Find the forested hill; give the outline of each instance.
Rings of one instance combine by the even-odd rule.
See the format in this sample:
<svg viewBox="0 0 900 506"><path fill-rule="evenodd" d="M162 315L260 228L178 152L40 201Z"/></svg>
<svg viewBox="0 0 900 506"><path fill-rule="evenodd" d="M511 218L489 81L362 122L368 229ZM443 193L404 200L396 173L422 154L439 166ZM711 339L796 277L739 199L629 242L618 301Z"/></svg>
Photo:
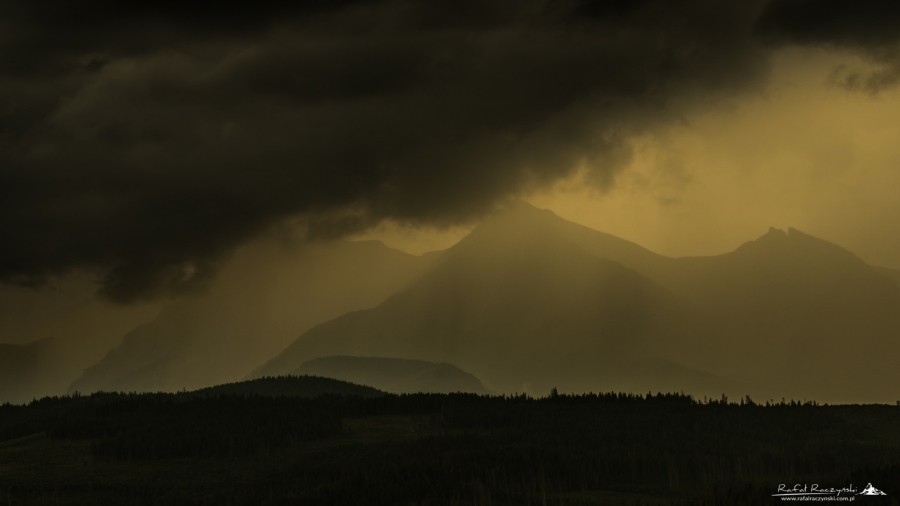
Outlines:
<svg viewBox="0 0 900 506"><path fill-rule="evenodd" d="M357 396L367 398L380 396L385 394L375 388L330 378L307 375L291 376L265 377L246 381L223 384L179 394L183 396L206 397L227 396L229 395L246 396L289 397L312 398L325 395Z"/></svg>
<svg viewBox="0 0 900 506"><path fill-rule="evenodd" d="M382 391L394 393L446 393L461 392L483 394L490 393L477 377L451 364L416 360L381 357L331 356L319 358L306 362L297 369L293 374L305 374L338 379L358 384L370 385Z"/></svg>

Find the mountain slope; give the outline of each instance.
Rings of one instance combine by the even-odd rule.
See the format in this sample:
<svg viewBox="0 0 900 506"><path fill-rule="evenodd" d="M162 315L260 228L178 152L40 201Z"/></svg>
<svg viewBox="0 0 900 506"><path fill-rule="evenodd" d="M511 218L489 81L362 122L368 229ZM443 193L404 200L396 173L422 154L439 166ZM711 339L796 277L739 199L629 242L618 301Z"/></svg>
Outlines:
<svg viewBox="0 0 900 506"><path fill-rule="evenodd" d="M893 269L889 268L877 267L877 271L883 275L894 280L898 283L900 283L900 270Z"/></svg>
<svg viewBox="0 0 900 506"><path fill-rule="evenodd" d="M80 341L67 336L67 338L50 337L23 344L0 344L0 404L7 402L14 403L22 403L49 395L60 395L64 394L72 379L78 377L85 364L96 362L99 352L90 345L82 345Z"/></svg>
<svg viewBox="0 0 900 506"><path fill-rule="evenodd" d="M336 379L358 384L365 384L390 393L444 393L461 392L483 394L488 392L476 377L450 364L404 359L377 357L329 356L308 361L295 370L294 374L317 376Z"/></svg>
<svg viewBox="0 0 900 506"><path fill-rule="evenodd" d="M900 350L900 285L843 248L793 229L785 231L771 229L768 233L723 256L678 259L674 276L679 292L694 302L713 332L719 336L709 354L722 368L758 387L761 394L794 397L815 397L841 401L892 400L900 384L892 359Z"/></svg>
<svg viewBox="0 0 900 506"><path fill-rule="evenodd" d="M277 357L254 373L261 376L289 372L311 358L337 354L395 356L458 364L498 390L544 393L554 386L566 389L602 389L650 387L644 379L652 369L674 386L717 387L718 379L676 361L698 341L687 310L677 296L635 271L596 255L591 249L567 236L583 234L581 230L545 211L522 205L480 225L472 234L444 254L410 288L388 299L375 309L350 313L306 333ZM652 253L605 234L601 240L653 257Z"/></svg>
<svg viewBox="0 0 900 506"><path fill-rule="evenodd" d="M135 329L124 337L121 344L71 385L71 390L85 392L100 390L145 391L190 389L237 380L245 376L256 365L287 345L293 337L315 325L351 310L373 306L404 286L428 264L429 260L399 252L374 241L313 244L294 250L272 243L255 244L232 259L205 293L179 298L169 304L154 321Z"/></svg>
<svg viewBox="0 0 900 506"><path fill-rule="evenodd" d="M0 283L0 402L21 402L50 395L63 395L73 381L80 376L84 369L94 364L118 344L124 334L139 325L151 320L158 314L162 303L151 302L122 306L99 299L92 294L98 289L94 277L84 272L77 272L49 281L42 289Z"/></svg>

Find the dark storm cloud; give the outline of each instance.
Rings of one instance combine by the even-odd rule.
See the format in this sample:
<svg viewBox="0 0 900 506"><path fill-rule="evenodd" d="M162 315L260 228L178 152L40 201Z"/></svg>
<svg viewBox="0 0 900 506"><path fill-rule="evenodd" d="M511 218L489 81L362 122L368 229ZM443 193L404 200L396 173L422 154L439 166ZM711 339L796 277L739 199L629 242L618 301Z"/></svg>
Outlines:
<svg viewBox="0 0 900 506"><path fill-rule="evenodd" d="M839 67L833 76L848 88L876 92L900 84L900 2L893 0L867 0L857 1L835 0L773 0L766 7L759 21L759 31L776 44L793 43L849 50L859 53L878 64L878 69L865 73Z"/></svg>
<svg viewBox="0 0 900 506"><path fill-rule="evenodd" d="M757 86L764 75L766 54L753 35L760 8L754 3L711 0L653 1L469 1L254 2L243 5L206 2L5 2L0 9L0 221L3 235L0 279L31 284L76 268L98 271L106 296L125 301L188 287L213 274L217 262L237 245L287 218L304 218L314 234L336 235L364 228L386 218L422 224L452 224L477 216L499 199L529 186L553 181L588 163L597 184L608 184L628 156L627 140L663 121L680 120L686 103Z"/></svg>

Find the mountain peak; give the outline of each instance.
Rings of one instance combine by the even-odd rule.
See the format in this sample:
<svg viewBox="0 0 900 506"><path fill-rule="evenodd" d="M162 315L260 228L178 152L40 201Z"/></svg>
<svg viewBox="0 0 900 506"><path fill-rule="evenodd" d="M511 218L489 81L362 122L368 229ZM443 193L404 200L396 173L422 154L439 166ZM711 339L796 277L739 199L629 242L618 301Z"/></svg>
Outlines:
<svg viewBox="0 0 900 506"><path fill-rule="evenodd" d="M744 243L734 253L758 255L775 255L781 257L789 257L813 259L817 261L863 263L856 255L838 245L805 233L793 227L788 227L787 231L773 227L770 227L768 232L754 240Z"/></svg>
<svg viewBox="0 0 900 506"><path fill-rule="evenodd" d="M513 200L498 208L481 222L469 235L450 249L443 259L449 262L452 258L463 257L483 264L488 258L501 264L517 258L558 258L559 254L572 255L585 255L614 262L637 271L658 271L659 263L668 259L627 240L584 226L561 217L549 210L541 209L521 200Z"/></svg>
<svg viewBox="0 0 900 506"><path fill-rule="evenodd" d="M788 234L784 230L770 226L768 232L759 239L771 238L772 239L778 239L787 238ZM789 231L796 230L789 227Z"/></svg>
<svg viewBox="0 0 900 506"><path fill-rule="evenodd" d="M485 220L483 223L488 223L496 221L519 220L541 220L554 219L564 221L563 219L550 210L539 208L523 200L515 199L506 202L497 207Z"/></svg>
<svg viewBox="0 0 900 506"><path fill-rule="evenodd" d="M511 200L498 207L490 214L458 245L484 241L509 240L531 242L560 234L561 230L577 225L565 220L549 210L538 208L524 201L518 200Z"/></svg>
<svg viewBox="0 0 900 506"><path fill-rule="evenodd" d="M763 248L769 249L778 247L785 244L789 241L789 234L785 230L774 227L769 227L768 231L763 235L753 240L746 242L737 249L741 250L752 249L757 250Z"/></svg>

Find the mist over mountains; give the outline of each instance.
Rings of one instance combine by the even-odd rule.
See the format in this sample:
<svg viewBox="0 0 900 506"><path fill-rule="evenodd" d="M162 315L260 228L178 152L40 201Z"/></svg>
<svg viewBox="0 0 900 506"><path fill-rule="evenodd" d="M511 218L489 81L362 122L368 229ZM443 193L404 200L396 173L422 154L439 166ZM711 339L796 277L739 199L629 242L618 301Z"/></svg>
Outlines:
<svg viewBox="0 0 900 506"><path fill-rule="evenodd" d="M343 241L308 245L293 250L273 243L258 244L233 260L209 290L196 296L178 299L166 307L155 320L135 329L124 338L121 344L74 382L70 390L86 391L105 390L143 391L191 389L238 380L283 348L297 335L313 326L350 310L374 306L390 294L403 287L429 260L388 248L374 241L358 242Z"/></svg>
<svg viewBox="0 0 900 506"><path fill-rule="evenodd" d="M73 370L68 391L176 391L264 376L311 373L398 392L430 391L521 392L544 395L553 387L565 392L598 391L683 391L698 396L752 396L758 399L798 398L832 402L894 402L900 387L895 371L900 323L900 284L895 271L869 266L847 250L794 229L771 231L731 252L718 256L674 258L659 255L634 243L563 220L552 213L519 201L495 213L449 250L418 257L394 250L374 241L324 243L297 249L259 243L235 256L206 292L174 300L152 321L131 331L114 350L81 374ZM23 401L36 394L59 393L65 386L42 384L34 356L49 343L0 348L0 359L17 367L3 367L4 400Z"/></svg>
<svg viewBox="0 0 900 506"><path fill-rule="evenodd" d="M553 386L565 391L608 390L683 390L697 395L748 394L764 398L812 398L833 402L893 401L900 384L892 364L898 348L900 284L844 249L795 230L773 230L725 255L669 259L634 244L563 220L552 213L520 203L483 223L461 242L447 251L412 285L373 309L353 312L311 329L255 374L284 374L307 359L330 354L381 355L449 362L473 373L494 390L545 393Z"/></svg>

